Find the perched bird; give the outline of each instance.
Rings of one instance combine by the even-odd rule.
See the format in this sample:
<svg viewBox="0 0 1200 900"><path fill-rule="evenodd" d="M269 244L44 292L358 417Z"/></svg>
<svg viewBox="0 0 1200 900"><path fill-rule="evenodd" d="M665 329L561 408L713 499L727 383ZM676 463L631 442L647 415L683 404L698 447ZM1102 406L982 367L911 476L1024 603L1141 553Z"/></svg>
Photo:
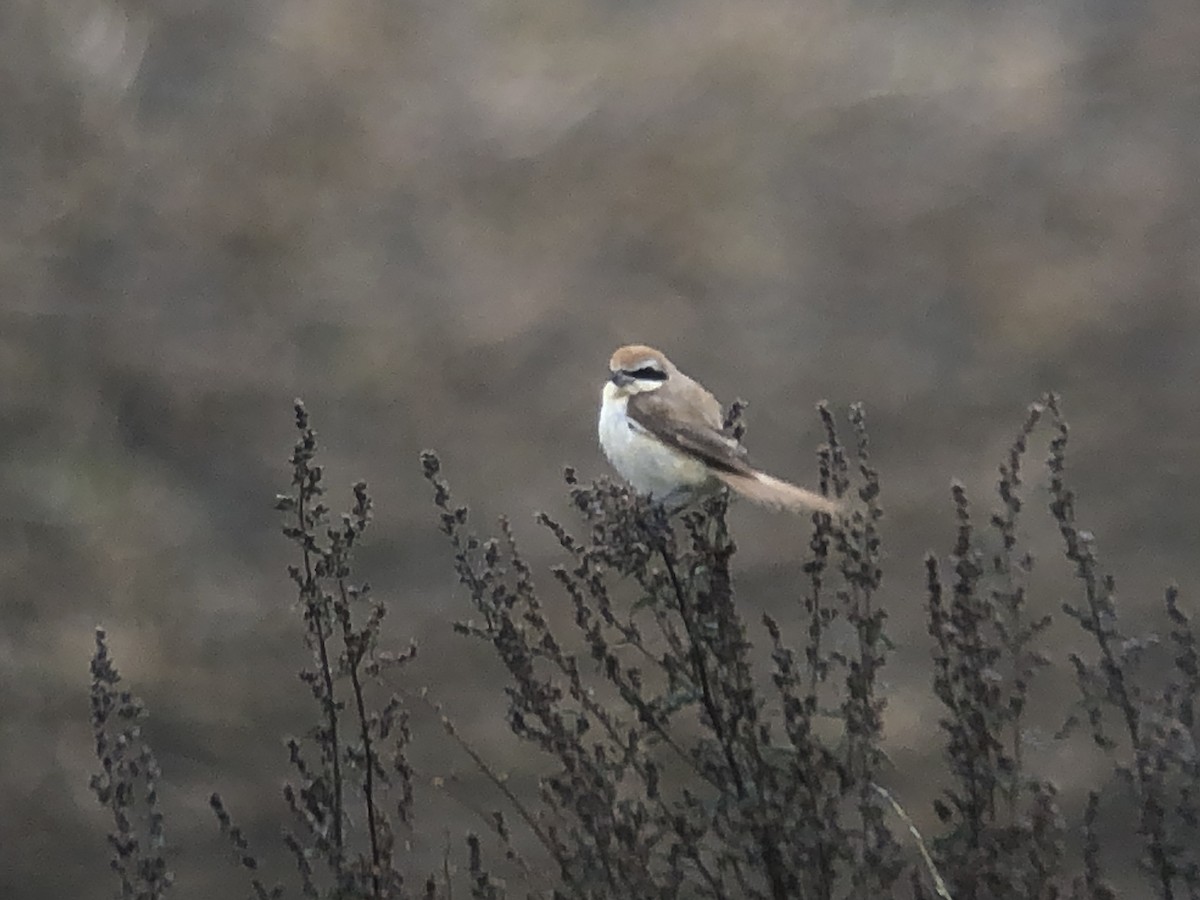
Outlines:
<svg viewBox="0 0 1200 900"><path fill-rule="evenodd" d="M609 461L635 490L669 506L682 506L697 496L717 489L722 484L756 503L795 512L819 511L834 514L840 512L840 504L832 499L765 474L749 464L744 446L723 432L722 406L704 387L678 370L662 352L644 345L627 345L616 350L610 361L611 376L604 386L599 421L599 441Z"/></svg>

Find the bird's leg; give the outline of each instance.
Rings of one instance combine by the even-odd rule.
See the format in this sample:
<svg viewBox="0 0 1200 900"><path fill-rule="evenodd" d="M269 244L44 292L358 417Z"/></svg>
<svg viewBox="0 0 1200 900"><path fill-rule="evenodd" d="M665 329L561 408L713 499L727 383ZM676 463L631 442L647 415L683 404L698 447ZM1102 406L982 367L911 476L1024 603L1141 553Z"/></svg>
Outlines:
<svg viewBox="0 0 1200 900"><path fill-rule="evenodd" d="M689 487L680 487L656 501L669 517L679 513L694 503L697 498L697 494L695 490Z"/></svg>

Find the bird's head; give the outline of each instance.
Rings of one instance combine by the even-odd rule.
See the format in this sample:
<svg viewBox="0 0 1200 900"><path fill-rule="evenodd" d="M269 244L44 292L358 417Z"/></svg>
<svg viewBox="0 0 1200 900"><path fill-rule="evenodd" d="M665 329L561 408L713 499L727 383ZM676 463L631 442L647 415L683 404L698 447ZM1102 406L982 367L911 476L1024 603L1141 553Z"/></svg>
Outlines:
<svg viewBox="0 0 1200 900"><path fill-rule="evenodd" d="M660 389L676 371L673 365L659 350L643 345L626 345L617 349L610 359L610 378L606 388L606 393L618 398Z"/></svg>

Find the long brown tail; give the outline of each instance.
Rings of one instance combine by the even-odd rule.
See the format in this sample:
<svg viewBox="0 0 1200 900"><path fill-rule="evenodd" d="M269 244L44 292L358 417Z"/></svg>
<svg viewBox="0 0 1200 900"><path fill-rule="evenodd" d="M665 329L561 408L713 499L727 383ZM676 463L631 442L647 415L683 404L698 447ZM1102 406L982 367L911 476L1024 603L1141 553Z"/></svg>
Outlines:
<svg viewBox="0 0 1200 900"><path fill-rule="evenodd" d="M835 500L791 484L761 472L746 475L723 472L714 472L717 478L737 493L758 504L795 513L819 511L836 516L843 514L844 507Z"/></svg>

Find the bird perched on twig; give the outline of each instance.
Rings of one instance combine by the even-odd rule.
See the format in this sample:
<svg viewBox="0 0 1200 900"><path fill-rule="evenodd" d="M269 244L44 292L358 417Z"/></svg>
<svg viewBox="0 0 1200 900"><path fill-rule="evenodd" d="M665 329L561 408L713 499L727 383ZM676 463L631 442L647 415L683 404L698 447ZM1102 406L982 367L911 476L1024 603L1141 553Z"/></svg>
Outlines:
<svg viewBox="0 0 1200 900"><path fill-rule="evenodd" d="M610 359L610 378L604 385L599 421L599 442L612 465L634 489L669 507L684 505L696 497L724 485L756 503L793 512L841 513L841 506L836 500L794 485L755 469L748 461L745 447L724 432L722 410L718 400L697 382L678 370L662 352L644 345L621 346Z"/></svg>

